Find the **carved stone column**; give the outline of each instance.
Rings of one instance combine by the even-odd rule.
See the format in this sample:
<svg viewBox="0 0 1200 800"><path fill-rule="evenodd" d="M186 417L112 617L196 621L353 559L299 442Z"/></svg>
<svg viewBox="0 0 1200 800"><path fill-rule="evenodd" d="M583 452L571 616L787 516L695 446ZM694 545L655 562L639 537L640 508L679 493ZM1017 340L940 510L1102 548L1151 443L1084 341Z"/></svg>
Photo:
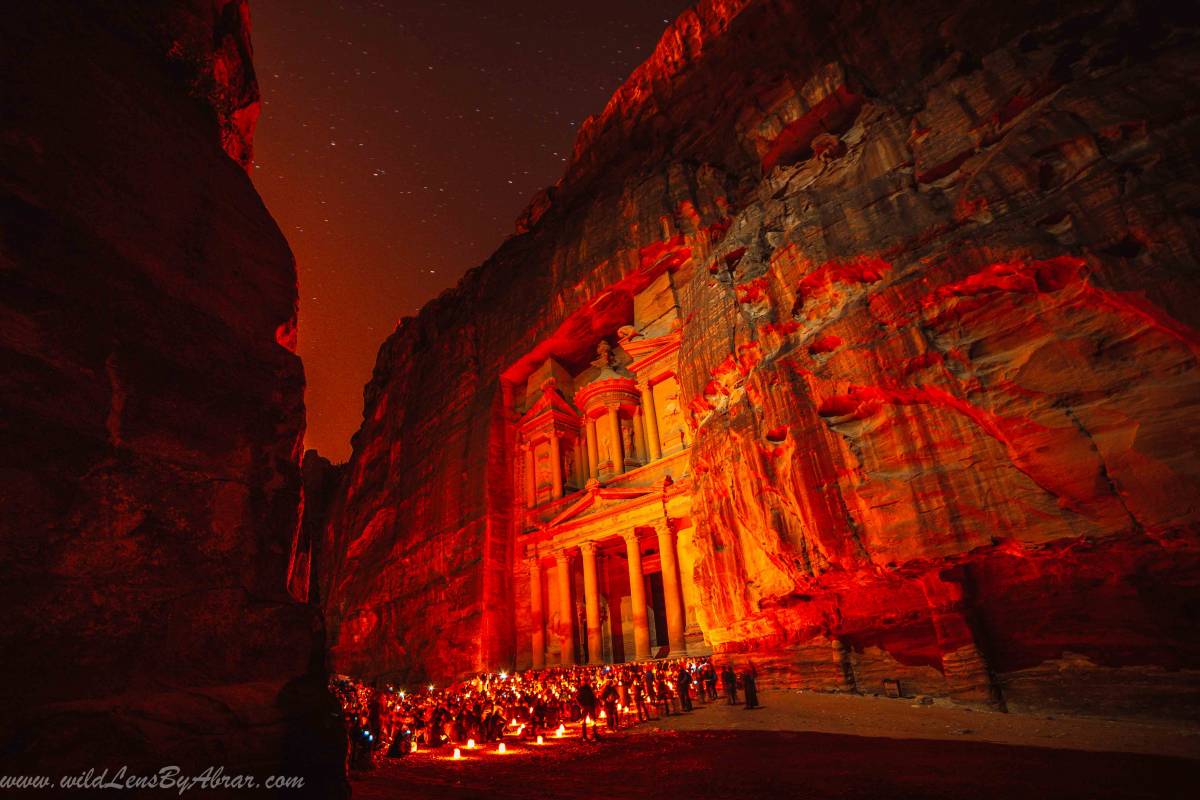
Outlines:
<svg viewBox="0 0 1200 800"><path fill-rule="evenodd" d="M643 413L640 407L635 412L633 416L634 437L635 445L638 451L636 457L642 464L649 463L648 451L645 436L643 422Z"/></svg>
<svg viewBox="0 0 1200 800"><path fill-rule="evenodd" d="M577 488L583 488L589 476L587 475L586 454L581 437L576 435L573 442L574 458L574 474L573 478Z"/></svg>
<svg viewBox="0 0 1200 800"><path fill-rule="evenodd" d="M533 627L532 638L532 667L537 670L545 667L545 621L542 597L542 572L539 560L536 556L528 560L531 600L531 614Z"/></svg>
<svg viewBox="0 0 1200 800"><path fill-rule="evenodd" d="M619 414L619 405L608 406L608 421L610 429L610 454L613 465L613 474L618 475L624 473L624 456L622 448L622 441Z"/></svg>
<svg viewBox="0 0 1200 800"><path fill-rule="evenodd" d="M561 633L561 665L566 666L571 666L575 664L574 653L574 610L571 595L570 554L565 550L560 550L555 553L558 581L558 586Z"/></svg>
<svg viewBox="0 0 1200 800"><path fill-rule="evenodd" d="M649 631L646 607L645 580L642 571L640 548L636 531L628 531L622 534L626 544L630 587L631 606L634 630L635 658L640 661L648 659L650 655Z"/></svg>
<svg viewBox="0 0 1200 800"><path fill-rule="evenodd" d="M685 612L678 569L675 534L665 521L657 524L656 528L663 584L670 653L670 657L678 657L686 655L686 644L685 635L686 629Z"/></svg>
<svg viewBox="0 0 1200 800"><path fill-rule="evenodd" d="M525 445L525 467L526 503L528 508L533 508L536 504L536 484L535 461L534 451L532 443L527 442Z"/></svg>
<svg viewBox="0 0 1200 800"><path fill-rule="evenodd" d="M557 431L550 431L550 447L552 491L552 497L555 499L563 497L563 477L560 435Z"/></svg>
<svg viewBox="0 0 1200 800"><path fill-rule="evenodd" d="M645 432L649 453L651 460L659 460L662 456L652 386L647 382L639 384L642 400L642 405L645 421Z"/></svg>
<svg viewBox="0 0 1200 800"><path fill-rule="evenodd" d="M596 426L595 420L589 416L585 418L587 452L589 475L589 479L593 479L598 478L598 448Z"/></svg>
<svg viewBox="0 0 1200 800"><path fill-rule="evenodd" d="M580 546L582 557L587 626L588 664L602 664L602 637L598 591L596 546L594 542L583 542Z"/></svg>

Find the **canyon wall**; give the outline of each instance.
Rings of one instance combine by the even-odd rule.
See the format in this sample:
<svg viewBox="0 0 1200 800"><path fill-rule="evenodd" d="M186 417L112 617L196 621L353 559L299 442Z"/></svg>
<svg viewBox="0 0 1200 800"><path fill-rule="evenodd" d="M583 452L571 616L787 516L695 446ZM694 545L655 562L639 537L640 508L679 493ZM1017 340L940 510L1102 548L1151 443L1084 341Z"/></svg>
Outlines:
<svg viewBox="0 0 1200 800"><path fill-rule="evenodd" d="M324 688L320 614L286 593L298 525L304 374L294 348L297 290L293 255L247 177L259 95L251 62L247 6L239 0L194 0L186 3L40 2L5 8L0 53L0 389L0 593L2 600L0 700L4 773L61 775L128 767L130 776L177 764L189 776L218 765L229 775L305 775L312 796L337 797L342 785L336 707Z"/></svg>
<svg viewBox="0 0 1200 800"><path fill-rule="evenodd" d="M703 636L720 658L752 663L769 683L877 693L889 677L911 691L1009 707L1089 709L1106 713L1199 714L1200 639L1194 633L1200 592L1198 251L1200 54L1195 16L1147 3L820 2L712 0L683 15L602 112L585 123L564 178L530 204L513 237L457 287L400 324L379 353L353 455L329 511L318 572L338 671L435 681L516 663L518 621L528 603L516 586L513 370L626 325L609 300L667 269L683 321L680 377L693 429L690 532L679 537L684 578L696 588Z"/></svg>

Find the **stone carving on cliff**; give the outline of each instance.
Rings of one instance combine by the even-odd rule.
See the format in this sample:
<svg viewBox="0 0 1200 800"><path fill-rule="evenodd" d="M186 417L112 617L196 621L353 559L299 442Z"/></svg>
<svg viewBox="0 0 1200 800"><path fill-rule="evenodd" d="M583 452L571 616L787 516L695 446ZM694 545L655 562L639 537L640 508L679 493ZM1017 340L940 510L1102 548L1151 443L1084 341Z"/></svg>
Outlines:
<svg viewBox="0 0 1200 800"><path fill-rule="evenodd" d="M1199 451L1195 253L1200 250L1194 207L1200 66L1194 28L1138 5L934 3L935 27L892 4L703 2L585 128L550 210L440 303L389 339L368 395L368 412L334 524L354 531L375 506L419 495L416 475L383 490L389 447L457 441L465 454L435 465L421 480L472 487L461 515L430 501L412 505L411 529L370 545L395 558L438 549L465 563L515 542L505 477L483 465L510 462L493 411L502 408L502 385L480 385L476 376L506 374L514 355L544 346L581 366L596 337L613 337L629 322L625 301L666 273L679 314L678 388L649 386L663 435L686 432L690 510L679 557L708 641L722 658L751 659L769 679L800 685L874 691L889 677L922 691L1014 706L1079 705L1073 683L1137 684L1126 699L1097 691L1093 705L1119 714L1141 707L1194 713L1200 650L1184 610L1197 603ZM405 662L410 669L458 669L479 655L517 664L525 636L462 639L452 660L432 652L450 622L403 631L422 644ZM368 606L424 598L425 583L390 572L368 579L357 563L333 578L333 596ZM421 424L373 421L371 408L422 383L435 367L449 378ZM521 593L497 591L446 611L454 622L505 609L481 631L526 618ZM442 415L445 399L468 386L474 399L461 413ZM386 663L357 645L347 651L363 665ZM468 317L477 335L457 338L450 323ZM607 351L591 366L611 368Z"/></svg>

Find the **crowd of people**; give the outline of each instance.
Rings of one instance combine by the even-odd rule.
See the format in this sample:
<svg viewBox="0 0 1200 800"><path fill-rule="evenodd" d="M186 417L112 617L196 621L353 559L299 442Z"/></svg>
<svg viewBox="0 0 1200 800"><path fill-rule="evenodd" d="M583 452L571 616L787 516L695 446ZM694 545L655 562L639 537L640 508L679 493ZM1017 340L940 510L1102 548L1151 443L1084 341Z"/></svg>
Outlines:
<svg viewBox="0 0 1200 800"><path fill-rule="evenodd" d="M748 709L758 707L754 671L742 671L740 678L729 665L719 670L707 657L620 664L570 667L484 674L442 689L430 684L417 690L371 685L343 676L334 677L330 687L341 703L350 741L349 766L355 770L370 769L386 757L399 758L423 748L461 747L492 742L536 740L538 736L563 736L567 725L579 724L578 735L586 742L598 742L603 735L640 722L692 711L695 704L718 701L718 682L728 704L738 704L739 683Z"/></svg>

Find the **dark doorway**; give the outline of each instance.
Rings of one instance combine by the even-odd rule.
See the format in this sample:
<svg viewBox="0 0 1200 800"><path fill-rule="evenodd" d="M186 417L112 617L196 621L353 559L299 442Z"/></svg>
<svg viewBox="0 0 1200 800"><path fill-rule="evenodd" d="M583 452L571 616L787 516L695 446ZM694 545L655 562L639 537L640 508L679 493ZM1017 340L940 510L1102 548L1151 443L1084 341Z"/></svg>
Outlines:
<svg viewBox="0 0 1200 800"><path fill-rule="evenodd" d="M665 596L661 571L646 575L649 588L651 605L654 617L654 640L650 644L655 648L669 645L667 628L665 604Z"/></svg>

